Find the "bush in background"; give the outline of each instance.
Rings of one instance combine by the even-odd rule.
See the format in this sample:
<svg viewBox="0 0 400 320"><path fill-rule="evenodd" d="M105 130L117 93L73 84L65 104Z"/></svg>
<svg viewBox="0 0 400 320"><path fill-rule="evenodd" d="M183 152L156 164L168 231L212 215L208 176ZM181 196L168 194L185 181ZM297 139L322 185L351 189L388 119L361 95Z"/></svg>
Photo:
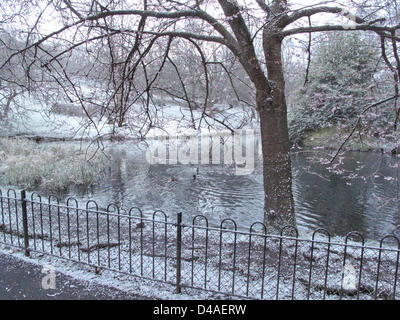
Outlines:
<svg viewBox="0 0 400 320"><path fill-rule="evenodd" d="M296 142L302 141L309 133L325 128L336 126L343 128L347 125L351 127L356 119L360 116L367 105L379 100L383 97L387 97L389 90L383 81L385 69L380 62L379 45L371 42L372 40L357 32L351 33L337 33L327 34L325 39L317 44L313 51L309 80L304 87L298 90L297 106L290 116L290 131L291 141ZM372 110L380 116L365 116L365 128L388 126L387 106L379 106L379 110Z"/></svg>

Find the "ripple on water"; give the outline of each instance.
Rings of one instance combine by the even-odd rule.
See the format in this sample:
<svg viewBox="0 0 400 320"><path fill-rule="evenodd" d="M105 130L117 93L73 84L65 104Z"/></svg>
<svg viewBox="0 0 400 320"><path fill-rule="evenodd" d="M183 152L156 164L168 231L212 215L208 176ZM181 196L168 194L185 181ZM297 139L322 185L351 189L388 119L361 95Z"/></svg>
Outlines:
<svg viewBox="0 0 400 320"><path fill-rule="evenodd" d="M205 214L213 225L218 225L220 220L230 217L236 220L239 226L247 229L251 223L263 220L263 178L261 173L245 176L237 176L227 167L210 165L197 167L181 165L149 165L143 156L130 152L123 153L117 150L113 154L113 163L110 170L110 179L86 196L105 204L115 202L125 207L138 206L149 212L156 209L163 209L172 217L178 212L183 212L188 222L195 214ZM400 230L400 203L396 184L382 177L396 177L396 171L383 162L380 168L375 164L380 163L381 155L362 153L348 153L349 164L345 164L347 172L353 172L356 161L365 165L365 173L375 172L380 178L352 181L350 186L347 179L330 173L321 166L313 166L314 174L307 173L312 163L299 153L293 163L294 170L302 172L294 178L293 188L298 226L302 229L313 230L321 227L327 229L334 235L343 235L352 230L360 231L368 237L378 238L395 230Z"/></svg>

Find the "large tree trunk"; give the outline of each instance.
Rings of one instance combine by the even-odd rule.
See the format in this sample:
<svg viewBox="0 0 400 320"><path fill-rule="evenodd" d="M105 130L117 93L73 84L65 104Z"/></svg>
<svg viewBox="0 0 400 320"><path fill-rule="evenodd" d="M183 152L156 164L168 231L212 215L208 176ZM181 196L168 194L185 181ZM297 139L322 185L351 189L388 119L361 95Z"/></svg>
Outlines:
<svg viewBox="0 0 400 320"><path fill-rule="evenodd" d="M294 205L292 190L292 182L290 152L287 118L287 109L285 97L285 86L283 74L281 52L282 39L272 36L265 30L263 36L264 51L267 63L268 75L268 79L272 88L271 92L261 87L257 88L256 97L260 120L262 146L263 160L263 170L265 201L265 221L269 232L277 232L287 225L295 226Z"/></svg>

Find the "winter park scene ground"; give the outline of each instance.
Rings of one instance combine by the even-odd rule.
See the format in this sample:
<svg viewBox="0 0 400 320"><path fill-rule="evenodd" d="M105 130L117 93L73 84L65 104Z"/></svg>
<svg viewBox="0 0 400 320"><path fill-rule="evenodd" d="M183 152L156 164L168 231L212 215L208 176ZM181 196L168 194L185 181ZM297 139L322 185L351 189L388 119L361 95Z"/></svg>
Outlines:
<svg viewBox="0 0 400 320"><path fill-rule="evenodd" d="M279 0L193 0L171 1L139 0L6 0L0 2L0 267L0 299L270 300L399 300L400 216L400 96L400 1L394 0L303 1Z"/></svg>

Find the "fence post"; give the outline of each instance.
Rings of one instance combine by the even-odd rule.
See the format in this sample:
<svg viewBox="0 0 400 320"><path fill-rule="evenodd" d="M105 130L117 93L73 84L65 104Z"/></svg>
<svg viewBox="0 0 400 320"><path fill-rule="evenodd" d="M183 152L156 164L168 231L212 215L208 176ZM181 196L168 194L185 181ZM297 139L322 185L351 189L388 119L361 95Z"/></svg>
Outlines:
<svg viewBox="0 0 400 320"><path fill-rule="evenodd" d="M176 262L176 293L181 293L181 259L182 239L182 212L177 213L177 241Z"/></svg>
<svg viewBox="0 0 400 320"><path fill-rule="evenodd" d="M21 200L22 212L23 226L24 242L25 256L30 256L29 249L29 243L28 226L27 209L26 192L27 191L23 190L21 192Z"/></svg>

